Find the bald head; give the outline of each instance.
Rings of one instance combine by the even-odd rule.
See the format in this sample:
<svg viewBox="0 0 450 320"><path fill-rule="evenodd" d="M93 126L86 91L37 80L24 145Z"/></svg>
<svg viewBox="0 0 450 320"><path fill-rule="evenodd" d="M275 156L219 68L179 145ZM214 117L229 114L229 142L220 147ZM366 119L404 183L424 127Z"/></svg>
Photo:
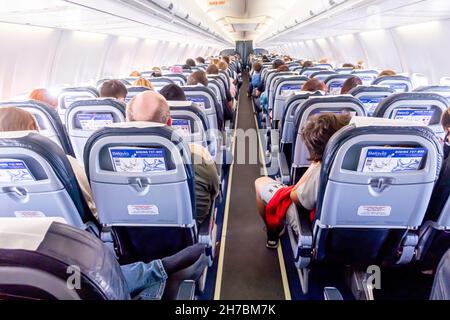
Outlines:
<svg viewBox="0 0 450 320"><path fill-rule="evenodd" d="M155 92L151 91L147 91L141 93L137 95L132 99L128 105L127 110L127 121L131 122L136 121L142 121L159 123L164 124L168 124L170 120L170 111L169 106L167 102L163 96Z"/></svg>

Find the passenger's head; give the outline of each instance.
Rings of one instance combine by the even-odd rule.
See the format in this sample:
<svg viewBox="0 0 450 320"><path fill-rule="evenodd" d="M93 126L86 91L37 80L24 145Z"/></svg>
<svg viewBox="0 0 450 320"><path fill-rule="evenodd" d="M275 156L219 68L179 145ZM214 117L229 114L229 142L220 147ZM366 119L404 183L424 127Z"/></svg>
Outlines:
<svg viewBox="0 0 450 320"><path fill-rule="evenodd" d="M173 66L169 69L170 71L171 72L175 74L182 74L183 72L183 68L179 66Z"/></svg>
<svg viewBox="0 0 450 320"><path fill-rule="evenodd" d="M215 75L219 74L219 69L217 65L212 64L210 65L209 65L206 71L207 74L210 75Z"/></svg>
<svg viewBox="0 0 450 320"><path fill-rule="evenodd" d="M35 89L30 93L29 98L30 99L42 102L54 108L58 108L58 102L57 98L52 95L47 89Z"/></svg>
<svg viewBox="0 0 450 320"><path fill-rule="evenodd" d="M396 72L392 70L388 70L390 69L382 71L379 75L379 77L388 76L395 76L396 74Z"/></svg>
<svg viewBox="0 0 450 320"><path fill-rule="evenodd" d="M328 58L323 58L319 60L319 63L322 64L328 64L329 62Z"/></svg>
<svg viewBox="0 0 450 320"><path fill-rule="evenodd" d="M270 62L269 57L268 59L267 55L263 55L262 58L262 62L265 63Z"/></svg>
<svg viewBox="0 0 450 320"><path fill-rule="evenodd" d="M227 62L223 61L220 61L218 65L219 70L226 71L227 71L229 66Z"/></svg>
<svg viewBox="0 0 450 320"><path fill-rule="evenodd" d="M231 61L230 58L230 56L224 56L223 55L222 60L228 64L229 65Z"/></svg>
<svg viewBox="0 0 450 320"><path fill-rule="evenodd" d="M289 67L287 65L283 65L277 68L277 72L285 72L289 71Z"/></svg>
<svg viewBox="0 0 450 320"><path fill-rule="evenodd" d="M186 96L182 88L175 84L169 84L164 87L160 90L160 94L168 101L187 101Z"/></svg>
<svg viewBox="0 0 450 320"><path fill-rule="evenodd" d="M443 127L446 133L450 133L450 109L448 109L443 115L441 120L441 124Z"/></svg>
<svg viewBox="0 0 450 320"><path fill-rule="evenodd" d="M161 68L157 67L153 67L152 69L153 73L153 77L160 77L162 76L162 72Z"/></svg>
<svg viewBox="0 0 450 320"><path fill-rule="evenodd" d="M140 77L139 79L135 81L132 85L135 86L145 87L150 89L153 90L154 90L154 87L152 83L148 80L146 78Z"/></svg>
<svg viewBox="0 0 450 320"><path fill-rule="evenodd" d="M215 57L212 61L213 64L218 65L220 61L220 59L216 58Z"/></svg>
<svg viewBox="0 0 450 320"><path fill-rule="evenodd" d="M359 60L361 61L358 61L355 67L355 69L364 69L364 65L365 65L363 60Z"/></svg>
<svg viewBox="0 0 450 320"><path fill-rule="evenodd" d="M321 81L316 78L314 78L309 80L303 85L302 90L303 91L310 92L323 91L327 91L327 87L325 83Z"/></svg>
<svg viewBox="0 0 450 320"><path fill-rule="evenodd" d="M33 115L27 111L14 107L7 107L5 108L0 108L0 132L21 131L39 131L38 125Z"/></svg>
<svg viewBox="0 0 450 320"><path fill-rule="evenodd" d="M358 77L357 76L353 76L345 81L341 90L341 94L346 94L356 87L363 84L362 80Z"/></svg>
<svg viewBox="0 0 450 320"><path fill-rule="evenodd" d="M171 125L170 109L168 104L165 98L161 95L155 92L151 91L147 91L139 94L134 97L130 102L127 107L126 114L127 112L127 121L131 122L138 121L152 122L164 124Z"/></svg>
<svg viewBox="0 0 450 320"><path fill-rule="evenodd" d="M105 98L114 98L121 101L124 101L128 93L128 91L126 87L121 81L117 80L108 80L101 85L100 92L100 97Z"/></svg>
<svg viewBox="0 0 450 320"><path fill-rule="evenodd" d="M273 61L272 66L273 69L277 69L281 66L284 65L284 61L280 59L277 59Z"/></svg>
<svg viewBox="0 0 450 320"><path fill-rule="evenodd" d="M304 61L302 65L303 68L309 68L314 67L314 63L312 61L306 60L308 61Z"/></svg>
<svg viewBox="0 0 450 320"><path fill-rule="evenodd" d="M141 75L142 74L138 71L133 71L130 75L130 77L140 77Z"/></svg>
<svg viewBox="0 0 450 320"><path fill-rule="evenodd" d="M262 63L258 62L255 62L253 65L253 69L254 71L259 73L259 71L260 73L263 67Z"/></svg>
<svg viewBox="0 0 450 320"><path fill-rule="evenodd" d="M351 117L349 114L337 115L330 113L324 113L326 114L321 114L311 117L301 131L301 135L310 154L309 161L318 162L322 161L326 145L331 137L342 128L349 124Z"/></svg>
<svg viewBox="0 0 450 320"><path fill-rule="evenodd" d="M206 62L204 58L202 57L197 57L196 59L196 63L199 64L205 64Z"/></svg>
<svg viewBox="0 0 450 320"><path fill-rule="evenodd" d="M350 68L355 69L355 66L353 64L349 63L345 63L341 66L344 68Z"/></svg>
<svg viewBox="0 0 450 320"><path fill-rule="evenodd" d="M187 85L196 85L200 84L206 87L208 86L208 79L205 72L200 70L198 71L196 71L189 76L188 78Z"/></svg>
<svg viewBox="0 0 450 320"><path fill-rule="evenodd" d="M192 59L187 59L185 63L187 65L191 67L195 67L196 65L195 61Z"/></svg>

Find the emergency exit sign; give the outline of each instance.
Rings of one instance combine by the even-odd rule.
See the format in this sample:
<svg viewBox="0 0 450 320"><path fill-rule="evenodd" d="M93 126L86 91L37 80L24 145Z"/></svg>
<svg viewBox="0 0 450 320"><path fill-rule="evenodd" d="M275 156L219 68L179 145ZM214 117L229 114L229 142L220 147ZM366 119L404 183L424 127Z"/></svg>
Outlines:
<svg viewBox="0 0 450 320"><path fill-rule="evenodd" d="M208 0L208 4L210 7L221 6L225 6L227 5L229 1L227 0L218 0L214 1L212 0Z"/></svg>

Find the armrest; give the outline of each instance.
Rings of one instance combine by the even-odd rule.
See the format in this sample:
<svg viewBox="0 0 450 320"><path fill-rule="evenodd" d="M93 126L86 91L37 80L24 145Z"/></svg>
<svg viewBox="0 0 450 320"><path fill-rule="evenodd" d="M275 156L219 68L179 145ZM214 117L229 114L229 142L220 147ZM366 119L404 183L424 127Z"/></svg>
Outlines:
<svg viewBox="0 0 450 320"><path fill-rule="evenodd" d="M287 162L285 154L283 152L279 152L278 155L278 162L280 171L281 181L282 183L286 185L290 185L291 183L290 170L288 165Z"/></svg>
<svg viewBox="0 0 450 320"><path fill-rule="evenodd" d="M305 212L301 212L298 216L299 228L298 232L297 251L294 257L296 266L300 269L308 267L312 259L313 239L313 227L308 214L305 214Z"/></svg>
<svg viewBox="0 0 450 320"><path fill-rule="evenodd" d="M330 301L342 301L344 300L343 297L339 291L339 290L333 287L327 287L325 288L324 289L324 296L325 300Z"/></svg>
<svg viewBox="0 0 450 320"><path fill-rule="evenodd" d="M213 228L215 221L215 211L216 213L215 206L215 201L211 207L210 212L210 213L207 219L200 225L199 226L198 230L199 236L200 238L205 237L209 237ZM209 243L206 243L202 241L201 242L206 244L209 245Z"/></svg>
<svg viewBox="0 0 450 320"><path fill-rule="evenodd" d="M185 301L190 300L194 300L195 298L195 294L196 286L194 281L184 281L180 286L176 299L177 300Z"/></svg>
<svg viewBox="0 0 450 320"><path fill-rule="evenodd" d="M278 153L279 151L279 142L280 138L279 131L278 129L272 129L271 131L270 129L271 141L270 139L271 147L271 152L274 153Z"/></svg>

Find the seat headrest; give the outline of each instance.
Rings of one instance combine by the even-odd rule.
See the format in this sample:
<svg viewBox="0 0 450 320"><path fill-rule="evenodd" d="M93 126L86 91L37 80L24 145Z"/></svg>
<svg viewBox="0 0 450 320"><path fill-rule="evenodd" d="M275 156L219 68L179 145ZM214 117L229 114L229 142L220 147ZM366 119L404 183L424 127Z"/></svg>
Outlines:
<svg viewBox="0 0 450 320"><path fill-rule="evenodd" d="M399 120L383 118L360 117L353 117L350 123L357 128L366 127L426 127L426 125L415 121Z"/></svg>
<svg viewBox="0 0 450 320"><path fill-rule="evenodd" d="M39 134L39 132L37 131L10 131L6 132L0 132L0 139L13 139L24 138L34 133L35 134Z"/></svg>
<svg viewBox="0 0 450 320"><path fill-rule="evenodd" d="M63 218L0 218L0 249L13 250L23 250L36 251L44 239L51 225L55 222L66 224L67 223Z"/></svg>
<svg viewBox="0 0 450 320"><path fill-rule="evenodd" d="M111 129L118 128L124 129L129 128L140 128L138 129L147 128L157 128L166 127L166 125L164 124L152 122L136 121L132 122L129 122L115 123L105 126L105 128L113 128Z"/></svg>

